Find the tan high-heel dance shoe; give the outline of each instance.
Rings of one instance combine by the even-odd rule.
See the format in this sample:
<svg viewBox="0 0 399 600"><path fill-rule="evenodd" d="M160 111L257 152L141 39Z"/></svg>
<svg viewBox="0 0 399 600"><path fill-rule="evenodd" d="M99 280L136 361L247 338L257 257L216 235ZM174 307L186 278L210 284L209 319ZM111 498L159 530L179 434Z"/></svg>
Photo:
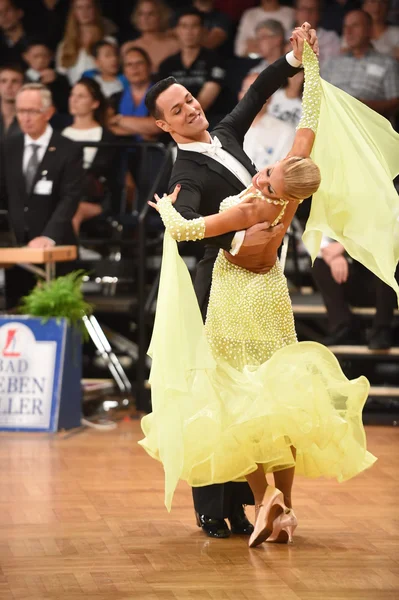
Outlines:
<svg viewBox="0 0 399 600"><path fill-rule="evenodd" d="M281 491L272 486L268 486L261 504L254 507L258 509L253 532L249 540L249 547L253 547L257 546L263 542L272 534L274 522L280 513L284 513L285 510L288 510L284 503L284 497Z"/></svg>
<svg viewBox="0 0 399 600"><path fill-rule="evenodd" d="M293 534L297 526L297 519L293 510L291 509L286 509L286 511L278 515L275 519L273 523L273 529L272 533L266 540L267 542L278 543L293 543Z"/></svg>

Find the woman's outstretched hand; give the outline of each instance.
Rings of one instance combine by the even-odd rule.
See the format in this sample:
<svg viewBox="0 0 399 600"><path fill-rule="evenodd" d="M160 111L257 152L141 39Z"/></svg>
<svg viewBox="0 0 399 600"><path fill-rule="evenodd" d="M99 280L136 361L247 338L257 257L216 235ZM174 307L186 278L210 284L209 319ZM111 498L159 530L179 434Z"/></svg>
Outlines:
<svg viewBox="0 0 399 600"><path fill-rule="evenodd" d="M168 199L173 205L176 201L181 188L181 184L177 184L174 190L171 195L170 193L169 195L164 194L163 199ZM154 197L156 201L157 202L148 201L148 204L152 207L159 212L159 210L158 203L161 199L158 195L159 194L155 194Z"/></svg>

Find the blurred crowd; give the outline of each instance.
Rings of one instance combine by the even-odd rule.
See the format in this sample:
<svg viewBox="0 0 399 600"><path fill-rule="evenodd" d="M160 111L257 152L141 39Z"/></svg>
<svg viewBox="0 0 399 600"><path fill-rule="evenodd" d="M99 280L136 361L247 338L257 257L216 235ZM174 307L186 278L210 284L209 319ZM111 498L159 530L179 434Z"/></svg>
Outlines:
<svg viewBox="0 0 399 600"><path fill-rule="evenodd" d="M36 157L35 140L48 140L42 154L52 148L60 135L71 141L69 153L76 143L110 142L118 138L134 141L166 140L147 111L144 101L148 89L159 79L172 75L198 98L212 127L229 112L262 70L290 49L288 41L293 28L307 20L317 31L320 48L321 76L389 119L398 128L399 83L399 0L289 0L283 4L276 0L61 0L0 0L0 135L4 173L5 155L16 151L14 137L23 134L25 141L23 161L25 179L30 166L35 175L43 157ZM303 73L298 73L270 98L254 121L245 139L245 150L259 169L284 157L290 148L301 113ZM358 340L360 330L348 308L352 300L348 288L358 288L356 281L365 277L334 240L326 240L315 268L316 279L329 311L332 344ZM103 213L108 179L114 171L115 151L110 147L93 147L84 147L81 159L84 194L81 190L64 214L71 215L72 233L78 237L82 223ZM374 341L369 341L371 347L389 347L392 343L390 326L394 302L386 289L387 298L376 317ZM134 202L135 180L134 153L126 158L125 184L130 201ZM32 235L26 226L19 243L39 244L60 243L49 235ZM2 203L11 197L15 183L2 176ZM28 196L46 188L29 181ZM367 289L376 288L376 297L381 298L378 282L371 282Z"/></svg>

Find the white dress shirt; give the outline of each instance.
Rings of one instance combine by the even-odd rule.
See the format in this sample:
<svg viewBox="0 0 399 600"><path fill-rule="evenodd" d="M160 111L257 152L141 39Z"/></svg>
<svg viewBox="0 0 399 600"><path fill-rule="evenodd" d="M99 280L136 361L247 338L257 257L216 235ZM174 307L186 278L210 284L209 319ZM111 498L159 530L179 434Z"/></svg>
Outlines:
<svg viewBox="0 0 399 600"><path fill-rule="evenodd" d="M45 154L49 145L53 132L53 128L48 124L44 133L39 138L35 140L25 133L24 140L23 167L23 172L25 176L27 168L28 163L33 153L31 145L34 144L39 146L37 153L38 157L39 164L39 168ZM49 239L55 246L55 241L50 238L46 238Z"/></svg>
<svg viewBox="0 0 399 600"><path fill-rule="evenodd" d="M53 132L53 128L48 124L44 133L39 138L35 140L31 138L28 134L25 134L24 139L23 169L23 173L26 173L27 166L30 159L33 153L31 145L40 146L37 152L39 164L43 159L44 155L49 145Z"/></svg>

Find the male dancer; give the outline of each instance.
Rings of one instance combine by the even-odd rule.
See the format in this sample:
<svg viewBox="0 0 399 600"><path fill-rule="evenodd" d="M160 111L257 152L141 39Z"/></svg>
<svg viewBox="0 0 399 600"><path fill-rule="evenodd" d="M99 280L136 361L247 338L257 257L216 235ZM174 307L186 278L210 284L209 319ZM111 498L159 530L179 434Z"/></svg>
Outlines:
<svg viewBox="0 0 399 600"><path fill-rule="evenodd" d="M210 134L207 129L209 124L200 103L181 85L172 77L163 79L151 88L146 97L146 106L160 128L171 135L179 147L170 182L171 192L178 183L181 187L175 207L185 218L192 219L217 213L221 202L224 198L239 193L249 185L256 172L255 166L243 151L243 142L245 134L266 101L288 78L296 74L301 64L303 45L305 38L317 53L318 47L316 34L307 22L300 28L295 28L291 38L293 51L282 57L262 72L241 101ZM230 482L193 489L194 505L198 524L209 537L226 538L232 533L250 535L254 529L245 515L243 504L254 504L254 499L247 483ZM272 230L269 223L262 223L244 231L207 239L204 258L198 266L194 285L202 314L205 320L214 262L220 247L233 254L248 255L255 253L279 232L282 226L278 226ZM231 531L224 519L229 518Z"/></svg>

